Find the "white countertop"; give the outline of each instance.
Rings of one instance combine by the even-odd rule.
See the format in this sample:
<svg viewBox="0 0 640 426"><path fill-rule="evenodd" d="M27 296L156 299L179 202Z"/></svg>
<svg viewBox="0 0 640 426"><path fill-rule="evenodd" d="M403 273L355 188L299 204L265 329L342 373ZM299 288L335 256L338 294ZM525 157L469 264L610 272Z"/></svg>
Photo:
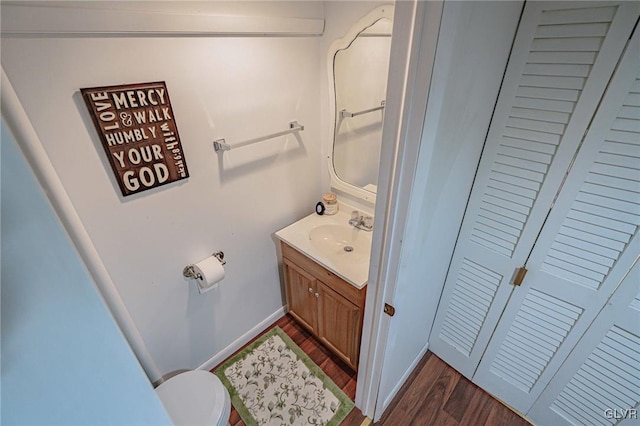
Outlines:
<svg viewBox="0 0 640 426"><path fill-rule="evenodd" d="M352 209L342 203L338 212L334 215L318 215L314 213L286 227L275 233L276 237L307 256L354 286L359 289L367 285L372 232L361 230L352 227L348 224ZM322 250L312 242L310 235L312 230L323 225L340 225L350 228L349 237L358 240L359 244L368 247L366 256L359 255L357 260L354 254L341 251L332 254Z"/></svg>

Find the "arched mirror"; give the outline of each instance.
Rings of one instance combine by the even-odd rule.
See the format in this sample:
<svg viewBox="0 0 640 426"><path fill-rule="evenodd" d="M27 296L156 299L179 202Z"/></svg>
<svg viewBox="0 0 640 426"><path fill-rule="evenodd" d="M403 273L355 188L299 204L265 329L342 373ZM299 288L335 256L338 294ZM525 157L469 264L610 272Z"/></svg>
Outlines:
<svg viewBox="0 0 640 426"><path fill-rule="evenodd" d="M328 61L332 113L333 139L329 150L328 161L332 187L354 196L371 202L375 202L384 112L393 16L393 6L389 5L377 8L356 23L343 38L335 41L330 47Z"/></svg>

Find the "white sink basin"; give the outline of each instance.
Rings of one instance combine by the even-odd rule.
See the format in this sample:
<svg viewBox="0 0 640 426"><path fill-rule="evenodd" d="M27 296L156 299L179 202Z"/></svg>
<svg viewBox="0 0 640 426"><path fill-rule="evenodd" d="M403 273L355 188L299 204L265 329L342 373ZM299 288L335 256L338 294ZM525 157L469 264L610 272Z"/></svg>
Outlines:
<svg viewBox="0 0 640 426"><path fill-rule="evenodd" d="M335 215L318 215L313 213L282 229L274 234L277 238L359 289L367 285L372 236L372 232L357 229L348 224L353 208L343 203L340 210Z"/></svg>
<svg viewBox="0 0 640 426"><path fill-rule="evenodd" d="M334 224L324 224L312 228L309 233L309 238L313 246L334 261L338 262L363 263L369 260L371 245L371 239L370 232L364 231L350 226Z"/></svg>

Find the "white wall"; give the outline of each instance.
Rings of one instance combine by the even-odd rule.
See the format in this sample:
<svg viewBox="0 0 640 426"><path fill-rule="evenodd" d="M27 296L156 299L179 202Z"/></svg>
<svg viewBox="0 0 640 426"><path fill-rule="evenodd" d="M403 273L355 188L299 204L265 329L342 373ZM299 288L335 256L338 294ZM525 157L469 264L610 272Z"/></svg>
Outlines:
<svg viewBox="0 0 640 426"><path fill-rule="evenodd" d="M273 232L311 212L321 192L320 130L320 37L28 37L2 38L2 64L51 161L161 373L198 367L283 306ZM122 197L78 90L86 87L156 81L166 81L191 178L125 198ZM227 261L225 280L217 289L200 296L193 284L181 276L183 267L207 256L217 249L224 250ZM293 135L218 155L212 149L212 140L223 136L230 144L283 129L294 119L305 125L299 142ZM322 6L314 2L302 2L286 13L301 17L322 17ZM285 3L261 3L254 13L267 16L280 14ZM229 3L214 2L206 7L229 13Z"/></svg>
<svg viewBox="0 0 640 426"><path fill-rule="evenodd" d="M146 376L103 302L81 260L3 121L1 127L1 232L2 236L1 297L2 394L0 403L2 424L66 424L144 424L155 425L171 423Z"/></svg>
<svg viewBox="0 0 640 426"><path fill-rule="evenodd" d="M427 346L430 332L481 152L508 58L523 2L445 2L418 159L407 217L393 302L396 308L396 314L390 323L381 383L379 393L379 404L387 405L410 370L417 354L421 354Z"/></svg>

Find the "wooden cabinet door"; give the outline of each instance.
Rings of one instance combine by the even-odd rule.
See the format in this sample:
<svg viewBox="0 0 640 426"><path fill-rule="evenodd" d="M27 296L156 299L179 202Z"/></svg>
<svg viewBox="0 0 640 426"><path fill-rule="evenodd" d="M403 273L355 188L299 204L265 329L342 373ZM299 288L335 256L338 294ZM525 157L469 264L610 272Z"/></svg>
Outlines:
<svg viewBox="0 0 640 426"><path fill-rule="evenodd" d="M320 281L317 282L320 296L318 300L318 335L322 342L342 358L352 367L356 370L358 362L362 314L361 309L336 292Z"/></svg>
<svg viewBox="0 0 640 426"><path fill-rule="evenodd" d="M283 258L285 277L285 286L289 313L297 319L300 323L311 331L315 333L317 329L317 300L318 296L316 279L293 263L286 258Z"/></svg>

